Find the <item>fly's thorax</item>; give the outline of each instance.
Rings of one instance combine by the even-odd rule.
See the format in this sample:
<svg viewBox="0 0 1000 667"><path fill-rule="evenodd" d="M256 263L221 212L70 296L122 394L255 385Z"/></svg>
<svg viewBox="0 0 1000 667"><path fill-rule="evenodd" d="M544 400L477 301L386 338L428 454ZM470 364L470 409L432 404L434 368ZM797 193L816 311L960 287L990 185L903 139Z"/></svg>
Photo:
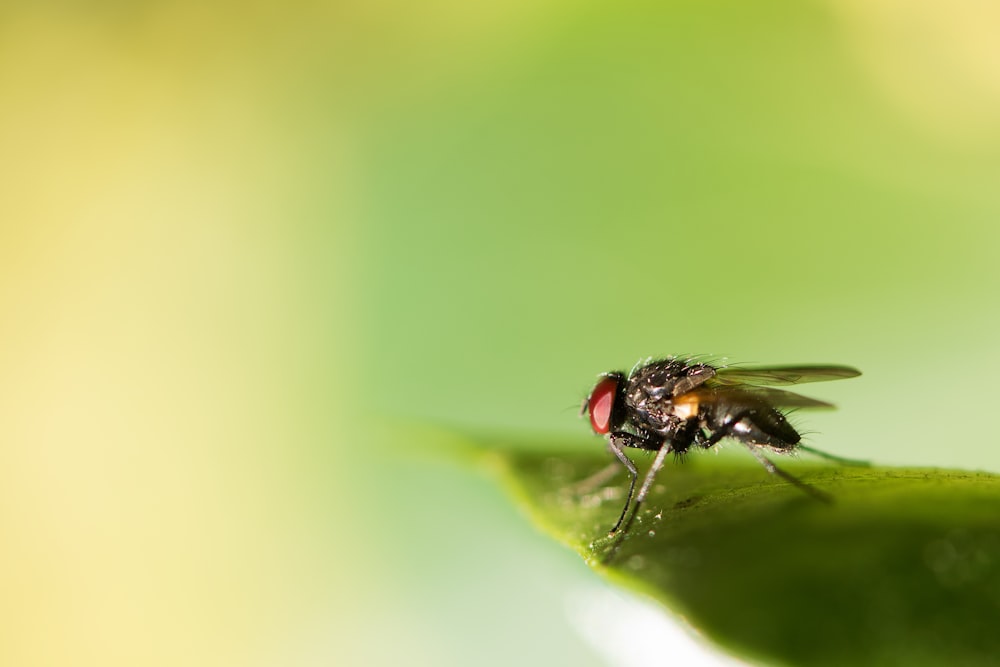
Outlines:
<svg viewBox="0 0 1000 667"><path fill-rule="evenodd" d="M682 396L674 399L645 391L642 386L631 386L625 397L625 405L631 420L638 426L664 434L668 434L679 428L692 417L698 417L700 406L695 396Z"/></svg>
<svg viewBox="0 0 1000 667"><path fill-rule="evenodd" d="M636 370L629 378L629 384L642 391L651 399L656 400L678 396L701 384L706 380L715 375L715 369L707 364L692 364L676 359L671 358L650 363Z"/></svg>
<svg viewBox="0 0 1000 667"><path fill-rule="evenodd" d="M648 364L634 371L628 379L625 394L625 404L630 420L640 426L666 434L680 427L693 418L699 417L701 408L697 395L689 392L715 374L715 368L704 364L691 364L675 359L666 359Z"/></svg>

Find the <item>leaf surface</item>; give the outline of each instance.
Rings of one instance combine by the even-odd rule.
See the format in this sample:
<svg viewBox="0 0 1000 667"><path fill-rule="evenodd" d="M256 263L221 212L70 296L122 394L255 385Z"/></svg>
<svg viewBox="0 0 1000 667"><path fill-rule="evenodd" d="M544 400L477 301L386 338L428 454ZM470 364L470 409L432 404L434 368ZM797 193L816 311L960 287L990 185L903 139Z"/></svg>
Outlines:
<svg viewBox="0 0 1000 667"><path fill-rule="evenodd" d="M478 439L486 460L539 525L612 580L656 598L713 640L743 658L768 664L811 665L1000 665L1000 477L984 473L923 469L851 467L779 458L781 467L835 498L832 504L823 504L733 452L717 456L701 451L664 468L627 534L609 539L608 532L620 512L627 487L625 471L608 468L608 456L577 444ZM633 454L642 474L649 458Z"/></svg>

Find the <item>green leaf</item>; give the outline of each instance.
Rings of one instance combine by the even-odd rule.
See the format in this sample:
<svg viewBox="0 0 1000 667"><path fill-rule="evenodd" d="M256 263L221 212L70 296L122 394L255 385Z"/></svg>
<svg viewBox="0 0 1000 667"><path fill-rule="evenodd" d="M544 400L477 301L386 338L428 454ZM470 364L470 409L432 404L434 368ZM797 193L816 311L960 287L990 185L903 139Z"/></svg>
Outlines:
<svg viewBox="0 0 1000 667"><path fill-rule="evenodd" d="M847 467L786 458L777 461L782 468L835 497L833 504L822 503L781 479L769 475L744 452L696 452L661 471L651 493L626 534L609 539L608 532L620 513L628 481L624 471L612 469L600 480L611 459L593 443L516 442L478 438L484 457L542 528L578 552L591 566L619 583L660 600L717 643L748 659L794 665L1000 665L1000 478L991 474L939 470ZM639 455L637 464L648 467L649 458Z"/></svg>

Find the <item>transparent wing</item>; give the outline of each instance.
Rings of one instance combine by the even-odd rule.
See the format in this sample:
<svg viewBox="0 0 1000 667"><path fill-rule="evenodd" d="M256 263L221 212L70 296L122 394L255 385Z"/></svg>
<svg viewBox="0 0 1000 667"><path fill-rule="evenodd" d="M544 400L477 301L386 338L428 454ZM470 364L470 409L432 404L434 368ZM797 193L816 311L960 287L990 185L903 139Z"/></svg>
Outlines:
<svg viewBox="0 0 1000 667"><path fill-rule="evenodd" d="M703 386L674 399L673 403L686 402L702 404L724 404L736 407L757 408L762 406L779 407L824 408L835 408L833 404L787 391L773 388L742 385L729 387L724 386L710 387Z"/></svg>
<svg viewBox="0 0 1000 667"><path fill-rule="evenodd" d="M719 369L708 382L711 386L736 386L740 385L763 386L789 385L852 378L861 375L860 371L850 367L833 365L805 365L803 366L766 367L730 367Z"/></svg>

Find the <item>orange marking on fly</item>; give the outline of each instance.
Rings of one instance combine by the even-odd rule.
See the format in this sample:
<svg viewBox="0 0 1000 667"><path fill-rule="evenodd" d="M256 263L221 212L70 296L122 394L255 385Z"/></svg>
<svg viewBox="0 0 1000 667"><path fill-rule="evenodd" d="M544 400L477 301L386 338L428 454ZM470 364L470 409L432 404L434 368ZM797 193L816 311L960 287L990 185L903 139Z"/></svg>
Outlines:
<svg viewBox="0 0 1000 667"><path fill-rule="evenodd" d="M697 416L699 407L699 400L697 396L692 394L675 397L671 402L673 408L673 412L679 419L686 420L691 418Z"/></svg>

